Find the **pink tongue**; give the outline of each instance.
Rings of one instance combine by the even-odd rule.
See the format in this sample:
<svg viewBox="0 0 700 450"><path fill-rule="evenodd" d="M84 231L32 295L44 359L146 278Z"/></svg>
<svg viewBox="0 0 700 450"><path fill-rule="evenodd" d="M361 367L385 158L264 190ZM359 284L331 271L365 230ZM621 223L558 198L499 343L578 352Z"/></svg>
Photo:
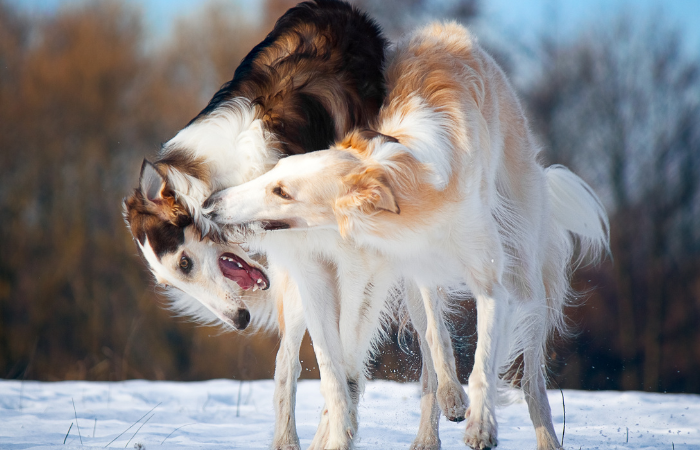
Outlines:
<svg viewBox="0 0 700 450"><path fill-rule="evenodd" d="M243 289L246 290L252 288L254 284L254 280L250 277L246 271L237 267L235 263L232 263L228 261L219 260L219 265L222 273L225 277L234 281Z"/></svg>
<svg viewBox="0 0 700 450"><path fill-rule="evenodd" d="M259 270L250 266L241 259L230 253L228 253L222 256L225 256L234 259L234 261L219 259L219 266L222 273L225 277L234 281L243 289L246 290L253 288L257 284L261 288L266 288L269 284L266 276ZM262 286L256 282L260 279L263 280L264 286ZM242 267L238 267L240 263Z"/></svg>

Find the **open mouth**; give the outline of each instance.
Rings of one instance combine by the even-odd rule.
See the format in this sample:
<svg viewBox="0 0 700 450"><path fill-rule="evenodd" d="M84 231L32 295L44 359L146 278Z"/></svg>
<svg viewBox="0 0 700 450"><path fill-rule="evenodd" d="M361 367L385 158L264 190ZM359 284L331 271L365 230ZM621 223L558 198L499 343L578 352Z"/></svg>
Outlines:
<svg viewBox="0 0 700 450"><path fill-rule="evenodd" d="M269 286L269 281L264 272L257 268L251 266L241 258L232 253L225 253L220 256L218 261L221 272L227 278L237 283L242 289L247 290L251 289L254 291L258 289L266 290Z"/></svg>

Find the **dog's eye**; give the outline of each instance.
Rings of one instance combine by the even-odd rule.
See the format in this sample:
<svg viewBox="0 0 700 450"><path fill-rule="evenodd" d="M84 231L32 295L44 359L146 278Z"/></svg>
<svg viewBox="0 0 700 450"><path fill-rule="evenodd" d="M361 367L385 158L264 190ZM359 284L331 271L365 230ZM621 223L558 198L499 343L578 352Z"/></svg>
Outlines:
<svg viewBox="0 0 700 450"><path fill-rule="evenodd" d="M272 193L286 200L290 200L291 198L283 189L281 186L277 186L273 188Z"/></svg>
<svg viewBox="0 0 700 450"><path fill-rule="evenodd" d="M180 259L179 264L180 269L186 274L190 272L192 268L192 263L191 259L186 256L183 255Z"/></svg>

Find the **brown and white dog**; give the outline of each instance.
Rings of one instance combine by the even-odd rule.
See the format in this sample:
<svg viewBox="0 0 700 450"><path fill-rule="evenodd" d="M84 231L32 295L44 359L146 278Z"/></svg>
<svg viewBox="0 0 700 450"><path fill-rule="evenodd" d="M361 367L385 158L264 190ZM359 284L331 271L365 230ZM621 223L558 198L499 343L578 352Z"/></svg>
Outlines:
<svg viewBox="0 0 700 450"><path fill-rule="evenodd" d="M270 169L281 157L325 148L337 137L375 117L385 93L382 71L386 43L374 21L345 3L331 0L320 0L300 4L282 16L271 33L247 55L236 70L234 77L217 92L207 106L182 130L163 146L154 164L144 160L140 177L140 185L125 202L125 219L141 251L160 284L175 287L200 301L205 308L177 301L176 305L205 318L218 319L238 329L247 328L249 315L241 298L241 291L266 289L270 284L264 268L253 260L237 245L217 246L208 241L201 242L190 225L200 217L202 203L212 192L250 180ZM269 314L253 316L263 326Z"/></svg>
<svg viewBox="0 0 700 450"><path fill-rule="evenodd" d="M175 309L203 321L221 321L233 329L278 327L281 337L275 374L276 427L272 448L299 449L294 417L296 382L301 370L298 358L299 347L307 325L317 353L328 408L311 448L348 448L357 427L356 411L368 354L381 330L381 316L390 306L387 300L396 277L385 271L380 259L333 236L325 241L300 238L294 243L270 244L269 268L249 256L238 243L221 244L201 237L193 222L205 233L215 232L203 218L201 204L212 192L249 181L271 169L281 157L325 148L355 127L366 126L377 114L385 93L382 70L386 43L374 22L342 1L318 0L294 7L280 19L271 33L245 57L232 79L213 98L207 107L172 139L165 144L154 163L143 161L138 189L125 201L125 218L140 251L160 285L173 297ZM424 355L424 413L414 448L438 449L436 382L429 353ZM311 272L327 281L322 288L312 292L292 281L280 259L294 260L293 269ZM446 413L459 420L463 415L465 398L451 362L451 394L440 395L444 404L454 406ZM424 313L419 308L412 319L420 331ZM442 328L445 351L453 357L444 323ZM336 281L341 270L350 274L340 286ZM335 263L340 258L348 267Z"/></svg>
<svg viewBox="0 0 700 450"><path fill-rule="evenodd" d="M583 253L597 255L608 246L608 220L604 208L588 185L562 166L543 167L537 163L537 149L518 100L501 69L458 24L446 23L423 27L400 43L386 71L388 95L373 129L355 130L329 150L282 159L273 170L247 183L218 193L208 202L213 205L210 216L224 227L247 226L256 232L258 223L273 223L289 230L264 232L293 239L293 232L340 233L354 244L373 251L388 261L398 275L414 282L422 295L428 324L426 334L439 377L438 310L439 286L456 287L465 284L476 300L478 341L474 368L468 384L469 400L465 443L476 450L497 446L496 399L500 378L521 354L523 358L522 386L536 432L539 450L559 448L546 395L544 349L551 332L564 329L563 308L568 298L571 257L577 244Z"/></svg>

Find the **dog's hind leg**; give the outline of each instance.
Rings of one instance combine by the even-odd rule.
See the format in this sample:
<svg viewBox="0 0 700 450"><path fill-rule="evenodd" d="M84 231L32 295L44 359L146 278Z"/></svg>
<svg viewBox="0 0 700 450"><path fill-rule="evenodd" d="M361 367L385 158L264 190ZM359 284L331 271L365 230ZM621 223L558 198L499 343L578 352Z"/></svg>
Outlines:
<svg viewBox="0 0 700 450"><path fill-rule="evenodd" d="M422 315L425 325L425 339L430 350L430 355L438 378L437 398L440 408L447 419L456 422L464 420L467 406L469 402L466 394L457 377L454 353L449 332L445 323L442 311L445 299L441 292L432 287L420 286L419 291L423 301L424 311Z"/></svg>
<svg viewBox="0 0 700 450"><path fill-rule="evenodd" d="M546 383L544 375L545 358L543 353L546 340L546 334L545 321L547 316L546 305L543 297L542 303L537 312L533 315L534 323L527 327L529 344L523 352L524 366L522 385L530 416L536 433L538 450L552 450L562 448L557 439L553 426L550 407L546 391Z"/></svg>
<svg viewBox="0 0 700 450"><path fill-rule="evenodd" d="M300 446L296 428L295 415L295 408L297 381L301 372L301 365L299 359L299 350L306 328L298 292L293 282L287 282L285 291L280 293L284 297L278 300L278 309L280 321L281 340L276 359L274 403L275 417L275 428L272 446L272 450L299 450Z"/></svg>
<svg viewBox="0 0 700 450"><path fill-rule="evenodd" d="M422 365L421 378L421 416L417 435L410 447L411 450L440 450L441 443L439 437L439 423L440 411L437 399L438 382L431 355L431 351L425 337L427 321L422 299L416 286L412 283L407 283L406 290L406 297L407 307L413 327L418 335L420 344Z"/></svg>

